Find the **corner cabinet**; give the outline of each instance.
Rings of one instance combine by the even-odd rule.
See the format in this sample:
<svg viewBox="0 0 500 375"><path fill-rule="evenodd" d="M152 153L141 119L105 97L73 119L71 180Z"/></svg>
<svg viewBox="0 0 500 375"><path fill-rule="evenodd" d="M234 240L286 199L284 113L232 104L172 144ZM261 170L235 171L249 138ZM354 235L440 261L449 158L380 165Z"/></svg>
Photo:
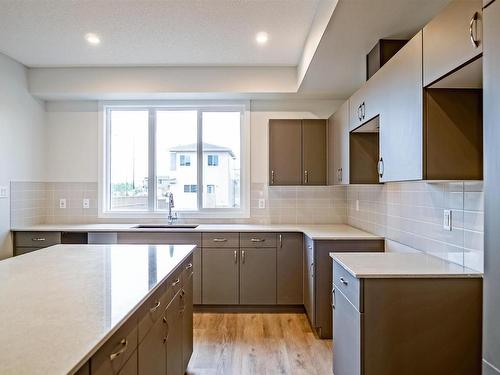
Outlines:
<svg viewBox="0 0 500 375"><path fill-rule="evenodd" d="M327 172L326 120L321 120L312 119L310 120L269 120L269 181L271 186L302 185L325 185Z"/></svg>
<svg viewBox="0 0 500 375"><path fill-rule="evenodd" d="M450 3L442 12L424 27L423 32L423 45L424 53L423 58L424 86L428 86L445 75L470 61L482 53L483 48L482 33L482 4L481 0L456 1Z"/></svg>
<svg viewBox="0 0 500 375"><path fill-rule="evenodd" d="M329 118L328 125L328 185L340 185L349 184L349 101L347 101Z"/></svg>

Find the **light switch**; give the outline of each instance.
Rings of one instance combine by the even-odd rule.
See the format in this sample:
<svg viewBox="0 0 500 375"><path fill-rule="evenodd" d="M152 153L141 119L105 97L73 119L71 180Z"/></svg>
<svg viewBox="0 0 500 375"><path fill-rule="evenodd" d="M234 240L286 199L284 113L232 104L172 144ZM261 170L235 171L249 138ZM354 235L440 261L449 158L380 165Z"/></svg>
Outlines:
<svg viewBox="0 0 500 375"><path fill-rule="evenodd" d="M260 209L264 209L266 207L265 200L266 199L259 199L258 202L258 208Z"/></svg>
<svg viewBox="0 0 500 375"><path fill-rule="evenodd" d="M89 209L90 207L90 200L88 198L84 198L83 201L83 208L85 209Z"/></svg>
<svg viewBox="0 0 500 375"><path fill-rule="evenodd" d="M59 201L59 208L64 209L66 209L66 200L65 198L61 198Z"/></svg>
<svg viewBox="0 0 500 375"><path fill-rule="evenodd" d="M444 230L451 231L452 229L452 211L450 210L444 210L443 213L443 228Z"/></svg>
<svg viewBox="0 0 500 375"><path fill-rule="evenodd" d="M6 186L0 186L0 199L4 198L8 198L8 187Z"/></svg>

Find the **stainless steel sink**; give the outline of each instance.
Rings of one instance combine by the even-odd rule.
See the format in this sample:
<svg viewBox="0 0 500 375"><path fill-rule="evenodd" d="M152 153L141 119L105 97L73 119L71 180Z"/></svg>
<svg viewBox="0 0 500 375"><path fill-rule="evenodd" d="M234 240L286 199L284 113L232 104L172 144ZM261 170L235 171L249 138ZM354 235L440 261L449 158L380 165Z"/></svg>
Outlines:
<svg viewBox="0 0 500 375"><path fill-rule="evenodd" d="M194 229L198 227L198 225L186 224L174 224L170 225L166 224L141 224L136 226L132 228L145 229Z"/></svg>

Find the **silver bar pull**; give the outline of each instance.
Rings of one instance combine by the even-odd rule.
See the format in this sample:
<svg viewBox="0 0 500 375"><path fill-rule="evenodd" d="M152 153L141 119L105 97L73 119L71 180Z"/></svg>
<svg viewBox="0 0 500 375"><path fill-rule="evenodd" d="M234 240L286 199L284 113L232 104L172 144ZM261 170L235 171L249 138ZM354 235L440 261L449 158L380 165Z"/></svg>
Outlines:
<svg viewBox="0 0 500 375"><path fill-rule="evenodd" d="M237 252L237 250L235 250L234 253L234 263L236 264L238 259Z"/></svg>
<svg viewBox="0 0 500 375"><path fill-rule="evenodd" d="M227 239L225 238L215 238L214 237L213 242L227 242Z"/></svg>
<svg viewBox="0 0 500 375"><path fill-rule="evenodd" d="M172 287L173 287L180 283L180 279L178 277L177 280L172 283Z"/></svg>
<svg viewBox="0 0 500 375"><path fill-rule="evenodd" d="M307 184L308 184L308 172L306 169L304 172L304 183Z"/></svg>
<svg viewBox="0 0 500 375"><path fill-rule="evenodd" d="M193 265L194 264L190 263L184 268L187 270L191 269L193 266Z"/></svg>
<svg viewBox="0 0 500 375"><path fill-rule="evenodd" d="M117 352L110 354L110 360L112 361L117 358L124 353L127 349L128 344L128 340L124 338L120 341L120 345L123 346Z"/></svg>
<svg viewBox="0 0 500 375"><path fill-rule="evenodd" d="M347 286L348 284L348 283L342 276L340 279L341 283Z"/></svg>
<svg viewBox="0 0 500 375"><path fill-rule="evenodd" d="M378 173L380 178L382 178L384 173L384 162L382 157L381 157L378 163Z"/></svg>
<svg viewBox="0 0 500 375"><path fill-rule="evenodd" d="M474 30L472 29L475 29L475 33L477 37L477 23L479 15L476 11L470 21L469 29L469 33L471 42L476 49L479 46L480 42L476 38L474 35Z"/></svg>
<svg viewBox="0 0 500 375"><path fill-rule="evenodd" d="M46 240L46 238L40 237L35 237L37 238L32 238L32 241L39 242L47 241Z"/></svg>
<svg viewBox="0 0 500 375"><path fill-rule="evenodd" d="M155 307L154 305L151 309L150 307L150 312L152 313L154 312L160 307L161 303L160 301L157 301L155 305Z"/></svg>
<svg viewBox="0 0 500 375"><path fill-rule="evenodd" d="M279 234L279 247L281 248L283 247L282 234Z"/></svg>
<svg viewBox="0 0 500 375"><path fill-rule="evenodd" d="M242 263L245 264L245 252L246 251L242 250Z"/></svg>
<svg viewBox="0 0 500 375"><path fill-rule="evenodd" d="M273 169L271 172L271 185L275 184L274 183L274 181L275 173Z"/></svg>
<svg viewBox="0 0 500 375"><path fill-rule="evenodd" d="M261 242L265 242L265 239L259 238L253 238L252 237L251 242L258 242L256 243Z"/></svg>

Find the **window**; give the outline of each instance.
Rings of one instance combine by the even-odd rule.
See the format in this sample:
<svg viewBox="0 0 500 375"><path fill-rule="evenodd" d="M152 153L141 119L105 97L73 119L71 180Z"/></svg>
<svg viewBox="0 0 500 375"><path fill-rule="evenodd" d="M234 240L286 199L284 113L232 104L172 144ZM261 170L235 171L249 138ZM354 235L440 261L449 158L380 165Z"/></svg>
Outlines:
<svg viewBox="0 0 500 375"><path fill-rule="evenodd" d="M218 166L219 164L219 160L218 155L208 155L208 166Z"/></svg>
<svg viewBox="0 0 500 375"><path fill-rule="evenodd" d="M188 155L180 155L180 166L191 166L190 156Z"/></svg>
<svg viewBox="0 0 500 375"><path fill-rule="evenodd" d="M196 218L198 214L220 212L220 217L239 217L248 214L248 189L242 189L242 172L249 174L247 158L242 158L242 149L243 129L250 130L242 124L244 109L242 105L199 107L185 106L181 108L159 107L127 107L110 105L105 107L105 167L100 198L100 214L112 216L121 212L131 215L142 212L151 214L167 210L167 194L174 194L175 208L181 216Z"/></svg>

